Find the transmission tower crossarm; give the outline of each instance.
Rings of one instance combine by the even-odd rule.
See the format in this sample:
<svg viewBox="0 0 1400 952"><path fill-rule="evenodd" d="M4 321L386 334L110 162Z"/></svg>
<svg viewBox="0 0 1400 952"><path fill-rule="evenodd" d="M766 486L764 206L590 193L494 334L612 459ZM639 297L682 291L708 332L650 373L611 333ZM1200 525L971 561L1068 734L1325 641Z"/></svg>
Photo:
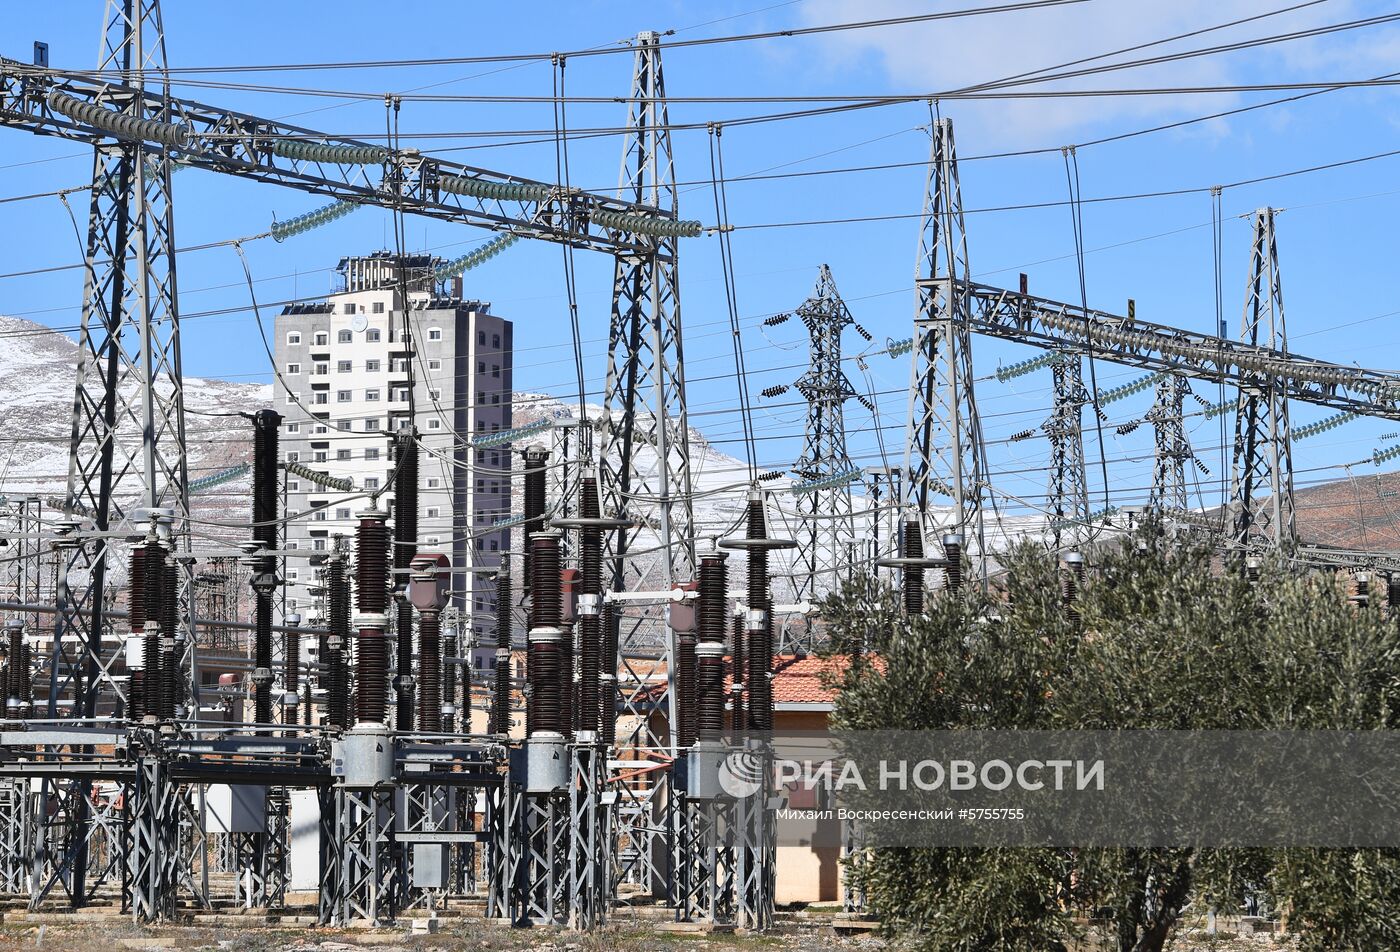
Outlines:
<svg viewBox="0 0 1400 952"><path fill-rule="evenodd" d="M84 74L40 69L0 57L0 125L98 146L118 142L136 145L151 158L174 152L180 164L292 188L349 202L403 209L411 213L613 253L639 253L664 257L671 251L655 237L688 237L700 234L700 222L678 220L671 210L425 156L413 149L395 150L189 100L94 79ZM121 110L136 96L146 99L145 115L162 117L132 123Z"/></svg>
<svg viewBox="0 0 1400 952"><path fill-rule="evenodd" d="M1400 420L1400 375L1336 364L1293 353L1131 318L1040 297L978 284L964 283L965 298L969 303L966 319L974 332L1050 349L1091 346L1096 357L1115 363L1249 388L1270 385L1282 388L1289 399L1380 418Z"/></svg>

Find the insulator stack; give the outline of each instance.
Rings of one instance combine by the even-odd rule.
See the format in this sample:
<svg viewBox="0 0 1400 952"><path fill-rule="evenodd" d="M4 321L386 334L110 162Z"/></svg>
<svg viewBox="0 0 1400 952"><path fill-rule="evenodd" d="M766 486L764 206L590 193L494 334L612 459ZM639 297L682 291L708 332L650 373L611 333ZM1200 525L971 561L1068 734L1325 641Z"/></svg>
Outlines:
<svg viewBox="0 0 1400 952"><path fill-rule="evenodd" d="M948 591L953 594L959 591L962 583L962 553L963 535L955 533L948 533L943 538L945 565L945 584Z"/></svg>
<svg viewBox="0 0 1400 952"><path fill-rule="evenodd" d="M724 715L724 647L726 620L726 599L727 571L724 554L716 552L704 555L699 566L699 595L697 607L697 636L696 656L697 669L696 728L698 740L718 741L722 736Z"/></svg>
<svg viewBox="0 0 1400 952"><path fill-rule="evenodd" d="M143 598L145 617L142 630L143 680L144 698L142 716L159 720L163 708L161 697L163 689L161 639L159 618L166 553L160 543L148 542L145 547L143 577Z"/></svg>
<svg viewBox="0 0 1400 952"><path fill-rule="evenodd" d="M283 724L296 724L298 719L297 702L300 692L301 641L299 633L286 630L283 634L283 681L286 694L283 703Z"/></svg>
<svg viewBox="0 0 1400 952"><path fill-rule="evenodd" d="M773 625L769 592L769 558L767 548L759 546L748 549L747 582L747 600L749 613L746 687L748 692L748 725L750 730L766 732L772 730L772 703L770 673L772 654ZM747 539L767 539L762 497L749 499L747 517Z"/></svg>
<svg viewBox="0 0 1400 952"><path fill-rule="evenodd" d="M11 619L6 625L8 640L6 675L6 715L8 719L16 720L20 717L24 694L24 653L23 624L20 619Z"/></svg>
<svg viewBox="0 0 1400 952"><path fill-rule="evenodd" d="M512 588L510 575L503 557L501 570L497 572L496 627L496 644L493 695L489 731L496 734L508 734L511 726L511 624Z"/></svg>
<svg viewBox="0 0 1400 952"><path fill-rule="evenodd" d="M544 732L562 733L562 712L558 688L562 675L562 655L559 641L560 633L557 628L537 628L531 630L529 637L528 658L529 687L527 717L527 729L529 737Z"/></svg>
<svg viewBox="0 0 1400 952"><path fill-rule="evenodd" d="M162 587L160 610L161 688L159 713L162 721L173 720L175 713L176 698L181 695L181 668L176 650L178 583L178 565L172 560L167 560L164 565L161 579Z"/></svg>
<svg viewBox="0 0 1400 952"><path fill-rule="evenodd" d="M675 655L675 680L677 720L677 741L680 747L691 747L697 739L697 707L698 703L697 678L697 637L693 632L677 632Z"/></svg>
<svg viewBox="0 0 1400 952"><path fill-rule="evenodd" d="M1065 555L1066 570L1062 576L1062 601L1067 617L1077 625L1081 619L1081 614L1078 604L1088 574L1081 554L1077 552L1070 552Z"/></svg>
<svg viewBox="0 0 1400 952"><path fill-rule="evenodd" d="M602 641L600 676L600 738L605 745L612 745L616 738L618 688L616 675L619 638L619 620L611 603L604 603L600 612L600 626Z"/></svg>
<svg viewBox="0 0 1400 952"><path fill-rule="evenodd" d="M455 713L457 709L457 668L458 644L455 626L449 626L442 638L442 672L441 729L449 733L453 732L456 726Z"/></svg>
<svg viewBox="0 0 1400 952"><path fill-rule="evenodd" d="M558 686L561 732L571 738L573 734L575 710L574 698L575 684L575 645L572 623L564 623L560 630L560 645L561 667Z"/></svg>
<svg viewBox="0 0 1400 952"><path fill-rule="evenodd" d="M600 692L601 619L599 614L602 589L602 534L599 528L585 526L581 532L580 559L580 598L577 627L579 658L579 677L577 727L581 732L597 732L602 715ZM601 518L596 477L583 478L580 505L580 516L587 521Z"/></svg>
<svg viewBox="0 0 1400 952"><path fill-rule="evenodd" d="M523 486L524 526L523 531L524 583L528 592L534 581L531 563L532 556L531 543L533 536L543 530L546 504L546 466L550 454L543 446L535 444L521 452L524 461Z"/></svg>
<svg viewBox="0 0 1400 952"><path fill-rule="evenodd" d="M562 622L562 598L560 588L559 537L552 533L541 533L531 538L530 543L532 562L530 625L531 630L544 627L558 628Z"/></svg>
<svg viewBox="0 0 1400 952"><path fill-rule="evenodd" d="M1387 605L1391 612L1391 616L1395 617L1400 607L1400 573L1392 572L1387 577Z"/></svg>
<svg viewBox="0 0 1400 952"><path fill-rule="evenodd" d="M275 410L263 409L254 413L253 512L253 537L263 550L276 550L278 538L278 484L279 430L283 418ZM277 585L275 556L259 556L256 561L250 581L255 593L254 694L254 721L260 724L272 723L271 686L273 592Z"/></svg>
<svg viewBox="0 0 1400 952"><path fill-rule="evenodd" d="M735 742L741 739L746 721L744 712L745 642L744 620L742 614L736 613L732 626L732 654L731 661L732 679L730 691L731 695L731 727Z"/></svg>
<svg viewBox="0 0 1400 952"><path fill-rule="evenodd" d="M419 729L426 732L438 732L441 728L442 701L440 617L437 612L427 611L421 614L419 620L419 656L418 715Z"/></svg>
<svg viewBox="0 0 1400 952"><path fill-rule="evenodd" d="M912 617L922 615L924 611L924 567L917 565L907 565L903 572L903 598L906 613ZM919 522L911 519L904 523L902 557L909 559L921 559L925 558L921 528Z"/></svg>
<svg viewBox="0 0 1400 952"><path fill-rule="evenodd" d="M529 646L527 660L529 699L527 711L527 734L548 731L563 734L567 725L563 722L564 698L569 664L562 654L562 599L559 562L559 535L541 532L530 538L529 549L531 557L531 596Z"/></svg>
<svg viewBox="0 0 1400 952"><path fill-rule="evenodd" d="M387 620L385 613L388 601L388 536L383 513L377 510L361 512L357 536L357 568L358 648L356 662L356 715L360 723L386 724L387 703L388 648L384 630Z"/></svg>
<svg viewBox="0 0 1400 952"><path fill-rule="evenodd" d="M128 580L128 592L129 630L134 636L144 637L146 617L145 600L145 547L135 545L130 554ZM129 671L128 704L128 718L132 721L140 721L145 714L144 693L145 689L144 670ZM18 696L11 692L11 696Z"/></svg>
<svg viewBox="0 0 1400 952"><path fill-rule="evenodd" d="M392 584L396 597L395 629L396 649L396 725L399 731L411 731L413 727L414 704L413 649L413 609L404 596L407 582L407 572L417 549L418 540L419 484L418 448L415 431L407 430L399 433L396 439L396 467L394 485L394 542L392 563L394 570Z"/></svg>
<svg viewBox="0 0 1400 952"><path fill-rule="evenodd" d="M337 552L328 559L326 572L328 623L329 632L326 639L327 653L324 660L327 683L327 719L332 726L343 728L348 727L349 713L348 705L350 689L345 653L350 641L350 591L344 556Z"/></svg>
<svg viewBox="0 0 1400 952"><path fill-rule="evenodd" d="M21 704L21 710L27 714L32 711L33 703L32 666L33 662L31 646L25 641L21 646L19 669L19 697Z"/></svg>

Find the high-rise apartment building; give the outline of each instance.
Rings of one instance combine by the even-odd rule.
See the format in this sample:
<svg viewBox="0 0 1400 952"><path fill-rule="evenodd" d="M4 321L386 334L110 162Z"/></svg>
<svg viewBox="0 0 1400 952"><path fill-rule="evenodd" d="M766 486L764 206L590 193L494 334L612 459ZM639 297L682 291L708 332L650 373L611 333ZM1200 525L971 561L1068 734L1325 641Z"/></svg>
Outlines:
<svg viewBox="0 0 1400 952"><path fill-rule="evenodd" d="M330 476L351 478L356 489L344 494L290 471L285 476L287 512L300 514L285 527L286 547L298 551L285 559L288 608L304 611L313 606L318 567L342 536L348 549L355 533L356 515L369 501L342 497L362 492L380 492L380 507L393 512L394 435L413 425L419 433L419 549L449 554L454 567L452 603L481 633L493 629L494 586L487 575L470 570L495 566L509 545L509 529L492 529L510 510L509 451L505 447L473 450L468 440L511 428L512 323L490 313L489 303L462 299L460 278L449 289L433 277L442 260L425 255L399 257L383 252L340 260L338 287L321 303L287 305L276 320L276 408L283 416L281 447L284 460Z"/></svg>

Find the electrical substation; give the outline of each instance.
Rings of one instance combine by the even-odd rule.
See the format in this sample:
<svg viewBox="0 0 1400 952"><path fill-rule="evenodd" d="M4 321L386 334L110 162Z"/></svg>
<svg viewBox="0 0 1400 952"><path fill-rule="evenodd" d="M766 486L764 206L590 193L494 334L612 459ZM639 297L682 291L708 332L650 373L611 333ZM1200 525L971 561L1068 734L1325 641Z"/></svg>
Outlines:
<svg viewBox="0 0 1400 952"><path fill-rule="evenodd" d="M468 903L502 923L593 929L643 906L678 921L760 932L773 928L780 870L773 813L785 800L763 766L786 696L774 696L788 664L826 649L820 600L858 565L894 583L909 614L991 580L1008 538L986 454L972 353L981 336L1037 347L1037 356L997 370L1000 382L1049 370L1055 403L1045 420L1010 440L1046 439L1051 456L1041 537L1060 556L1065 611L1093 567L1093 539L1152 519L1246 561L1281 552L1299 564L1351 574L1362 592L1400 599L1400 558L1300 541L1295 524L1292 444L1361 416L1400 420L1400 375L1310 358L1288 345L1273 208L1253 214L1249 289L1239 336L1209 335L1037 295L1025 276L1003 288L974 281L952 120L931 120L912 328L858 358L910 360L904 433L885 467L864 467L847 452L846 406L871 402L850 376L842 336L871 340L822 264L809 299L764 324L800 323L808 336L805 372L749 395L737 322L731 310L742 412L791 391L806 409L803 450L782 485L750 459L729 532L701 533L683 350L680 263L689 241L729 242L726 208L714 224L681 216L659 33L634 37L619 189L609 194L473 167L395 143L352 140L171 94L159 0L108 0L102 61L89 73L0 59L0 121L4 136L51 135L93 150L66 493L11 506L0 749L0 893L31 912L111 906L140 922L167 922L226 908L285 909L292 894L312 895L318 924L400 923ZM299 191L322 206L271 228L277 242L366 206L487 230L492 240L456 260L389 252L345 258L342 291L278 314L267 356L279 373L274 404L226 415L253 446L251 462L191 477L176 275L175 198L186 169ZM462 276L520 241L613 259L602 405L522 421L510 412L513 327L483 302L463 298ZM1119 429L1151 428L1155 445L1147 506L1098 504L1085 468L1086 416L1150 391L1152 409ZM1233 419L1230 502L1216 512L1191 505L1195 455L1185 418ZM235 478L252 483L237 545L214 545L194 531L191 497ZM758 792L736 797L723 780L734 762L757 763ZM337 384L331 368L382 362L385 383ZM424 381L443 363L474 368L445 396ZM1130 382L1099 390L1093 362L1131 368ZM1335 413L1310 427L1290 427L1290 403ZM845 829L841 862L859 862L859 830ZM859 891L843 890L845 914L863 915ZM455 471L444 486L427 476L429 462ZM1193 382L1225 393L1224 404L1197 397Z"/></svg>

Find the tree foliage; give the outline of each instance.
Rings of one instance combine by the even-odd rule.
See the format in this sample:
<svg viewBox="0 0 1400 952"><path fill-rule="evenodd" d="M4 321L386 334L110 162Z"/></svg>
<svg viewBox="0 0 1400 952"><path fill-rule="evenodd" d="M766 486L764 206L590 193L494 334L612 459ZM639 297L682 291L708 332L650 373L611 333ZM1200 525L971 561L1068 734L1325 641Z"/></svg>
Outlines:
<svg viewBox="0 0 1400 952"><path fill-rule="evenodd" d="M1061 600L1061 568L1052 556L1026 546L1009 555L996 590L935 596L923 618L906 618L893 591L871 580L857 580L831 596L824 607L837 650L868 658L847 668L833 715L838 730L1056 729L1318 729L1391 730L1400 716L1400 641L1395 620L1378 607L1352 604L1331 574L1304 574L1267 564L1256 583L1216 561L1208 549L1171 543L1150 531L1091 553L1092 570L1071 618ZM1400 948L1400 854L1393 850L989 849L904 849L879 850L858 871L871 903L886 922L932 952L1063 949L1075 938L1074 915L1109 918L1119 952L1161 950L1190 904L1234 909L1247 891L1290 916L1307 951Z"/></svg>

